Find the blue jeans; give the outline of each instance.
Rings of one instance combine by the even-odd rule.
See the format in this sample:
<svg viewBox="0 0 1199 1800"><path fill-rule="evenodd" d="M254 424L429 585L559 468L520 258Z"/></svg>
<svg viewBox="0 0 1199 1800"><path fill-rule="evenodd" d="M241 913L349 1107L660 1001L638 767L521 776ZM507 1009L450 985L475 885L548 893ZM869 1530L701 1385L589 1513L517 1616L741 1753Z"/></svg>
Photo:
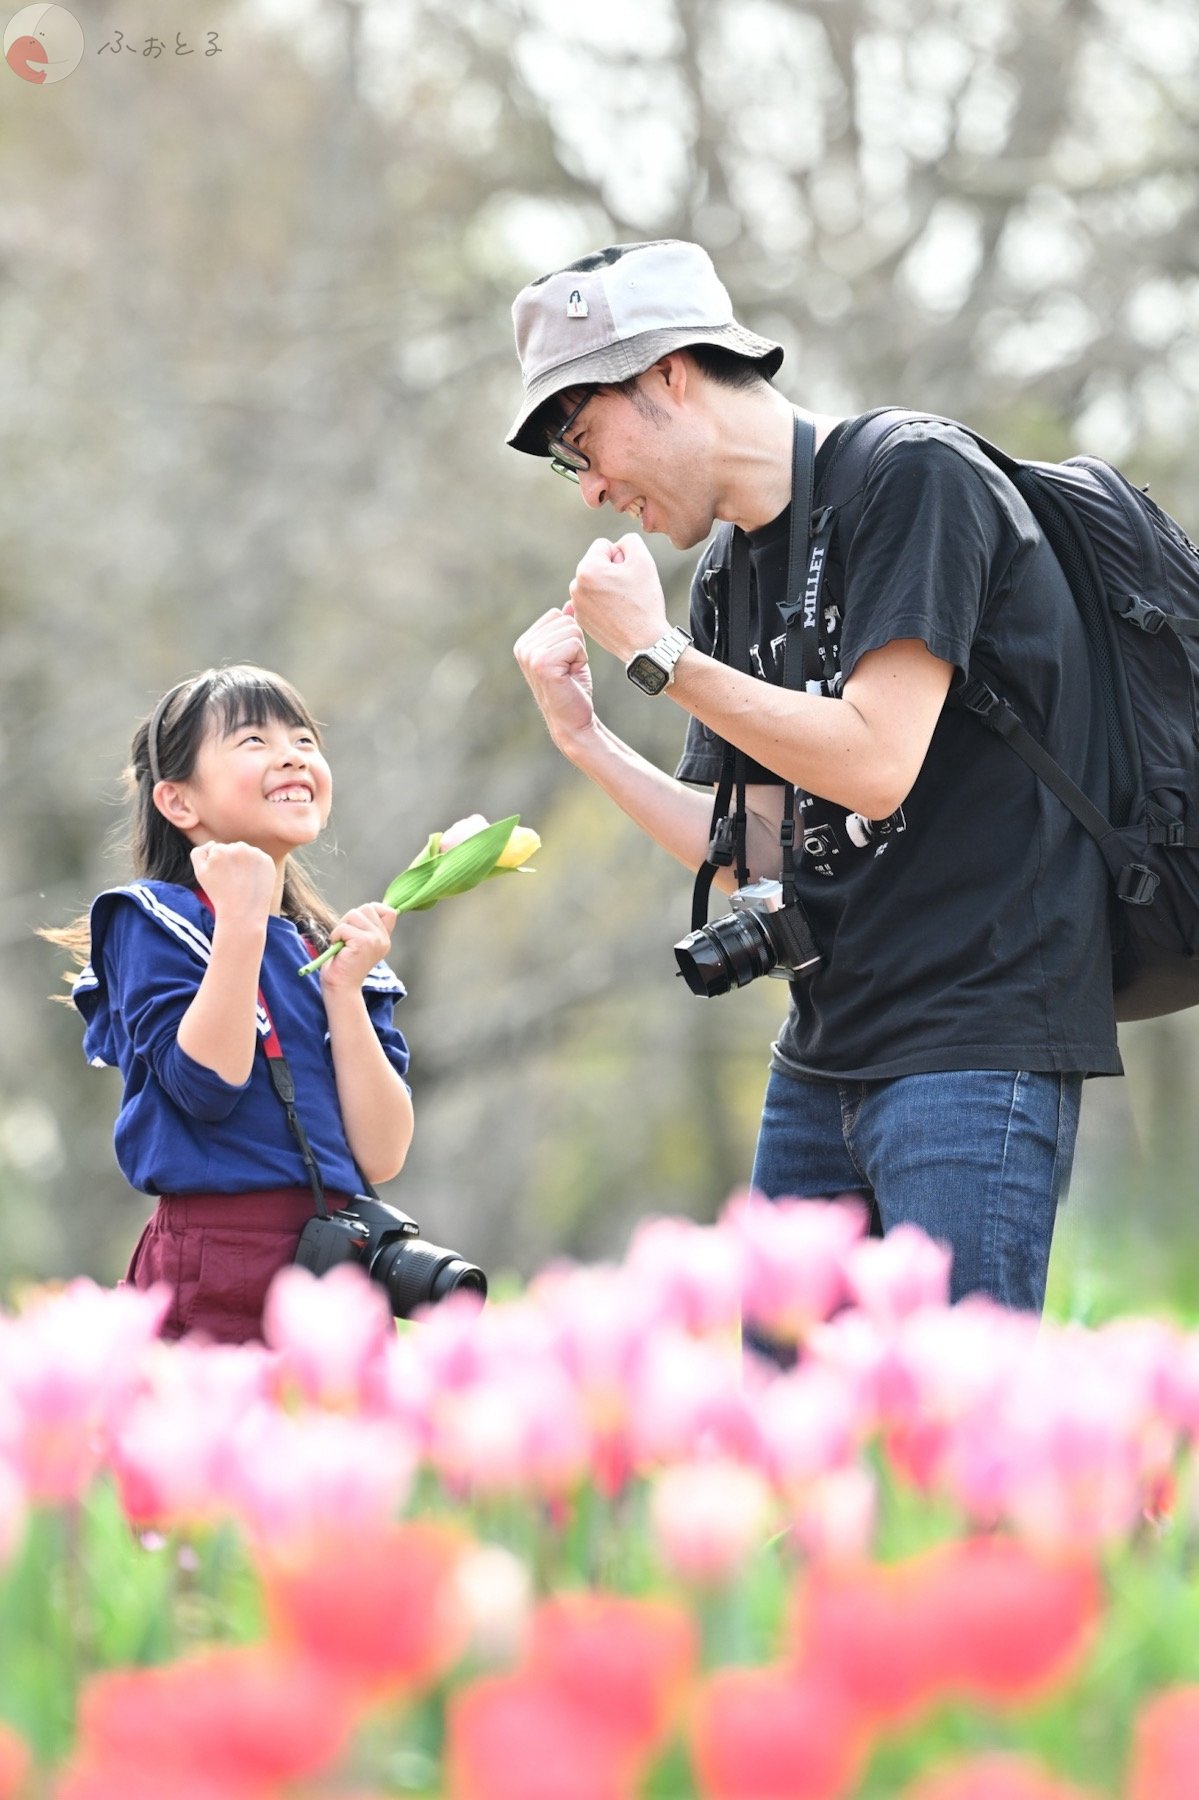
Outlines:
<svg viewBox="0 0 1199 1800"><path fill-rule="evenodd" d="M875 1232L909 1220L953 1249L951 1298L980 1291L1009 1307L1041 1311L1057 1204L1073 1160L1082 1082L1081 1075L989 1070L918 1074L884 1080L842 1081L794 1077L774 1070L768 1083L752 1178L753 1186L771 1198L861 1196L869 1203Z"/></svg>

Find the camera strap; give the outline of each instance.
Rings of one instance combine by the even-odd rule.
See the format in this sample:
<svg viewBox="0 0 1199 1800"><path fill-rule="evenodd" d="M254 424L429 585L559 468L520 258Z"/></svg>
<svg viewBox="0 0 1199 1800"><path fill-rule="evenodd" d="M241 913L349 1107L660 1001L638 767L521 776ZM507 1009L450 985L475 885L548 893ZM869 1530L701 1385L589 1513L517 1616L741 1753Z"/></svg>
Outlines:
<svg viewBox="0 0 1199 1800"><path fill-rule="evenodd" d="M748 882L746 851L745 753L726 742L722 759L720 778L714 800L707 857L698 870L693 888L692 930L699 929L706 923L710 888L718 868L734 865L738 887ZM747 535L737 527L733 527L729 570L727 665L750 673L750 553ZM730 814L729 803L735 793L735 807Z"/></svg>
<svg viewBox="0 0 1199 1800"><path fill-rule="evenodd" d="M814 520L815 424L797 413L794 418L790 526L784 603L779 607L787 628L783 669L784 686L820 692L821 670L819 616L820 591L833 522L832 509L826 509ZM717 869L735 863L738 887L748 882L746 850L745 753L726 742L714 805L708 856L697 872L693 893L692 930L700 929L706 922L710 888ZM727 667L753 675L750 658L750 547L747 535L736 526L732 527L728 595ZM786 781L780 827L781 878L784 905L795 903L795 788ZM736 811L727 811L735 788Z"/></svg>
<svg viewBox="0 0 1199 1800"><path fill-rule="evenodd" d="M296 1109L295 1082L260 984L257 993L257 1004L267 1027L267 1032L258 1034L273 1088L285 1109L288 1124L300 1150L319 1216L328 1219L323 1182L317 1162ZM197 897L215 921L215 906L202 888L197 888ZM316 953L311 945L306 944L312 953Z"/></svg>

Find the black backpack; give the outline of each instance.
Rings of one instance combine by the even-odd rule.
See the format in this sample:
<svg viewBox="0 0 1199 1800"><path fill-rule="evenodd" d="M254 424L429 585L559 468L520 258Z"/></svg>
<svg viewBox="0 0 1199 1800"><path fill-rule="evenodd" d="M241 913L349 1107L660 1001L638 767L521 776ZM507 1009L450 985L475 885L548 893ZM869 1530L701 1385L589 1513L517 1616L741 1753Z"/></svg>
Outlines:
<svg viewBox="0 0 1199 1800"><path fill-rule="evenodd" d="M1003 738L1094 838L1111 873L1113 886L1113 979L1118 1020L1156 1016L1199 1004L1199 721L1196 704L1199 669L1199 552L1176 522L1116 469L1097 457L1082 455L1058 464L1014 459L965 426L959 426L1004 473L1028 504L1066 575L1086 631L1096 689L1106 719L1110 770L1110 819L1072 780L1021 721L1007 700L969 672L954 698ZM888 436L907 422L955 423L890 407L860 416L837 447L822 488L823 507L812 519L809 570L818 579L838 519L849 543L873 456Z"/></svg>

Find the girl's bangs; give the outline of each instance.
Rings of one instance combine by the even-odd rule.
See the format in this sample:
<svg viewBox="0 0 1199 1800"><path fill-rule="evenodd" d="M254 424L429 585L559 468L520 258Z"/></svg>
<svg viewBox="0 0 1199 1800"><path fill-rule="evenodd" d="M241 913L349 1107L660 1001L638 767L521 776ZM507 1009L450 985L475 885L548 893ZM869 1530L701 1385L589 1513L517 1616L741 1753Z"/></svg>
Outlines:
<svg viewBox="0 0 1199 1800"><path fill-rule="evenodd" d="M321 730L296 691L281 678L261 669L245 666L220 670L215 677L206 705L220 718L224 732L229 733L254 724L275 721L291 727L310 731L319 743Z"/></svg>

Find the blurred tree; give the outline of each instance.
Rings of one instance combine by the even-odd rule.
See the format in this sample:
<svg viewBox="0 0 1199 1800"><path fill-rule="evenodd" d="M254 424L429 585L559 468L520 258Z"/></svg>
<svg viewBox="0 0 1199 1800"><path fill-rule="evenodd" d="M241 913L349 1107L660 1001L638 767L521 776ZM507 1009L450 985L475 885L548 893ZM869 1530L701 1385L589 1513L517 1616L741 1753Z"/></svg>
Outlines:
<svg viewBox="0 0 1199 1800"><path fill-rule="evenodd" d="M6 206L0 220L1 437L0 881L6 896L0 1012L0 1244L12 1270L117 1272L144 1208L125 1194L108 1150L116 1081L84 1070L71 1016L44 1003L54 963L29 935L123 874L103 844L119 816L117 776L135 719L184 671L242 656L285 669L327 720L338 789L334 846L316 861L335 899L377 892L434 827L467 810L520 811L545 837L537 881L503 884L401 925L394 956L412 991L401 1018L413 1042L419 1135L395 1196L437 1236L497 1265L528 1266L555 1247L605 1251L647 1207L710 1213L745 1171L781 988L767 982L709 1009L672 981L671 941L687 926L688 883L553 755L508 652L523 623L559 598L593 527L568 488L501 446L518 392L507 307L527 277L604 242L655 235L695 236L710 246L747 322L785 341L784 391L829 411L894 400L965 415L1026 454L1064 454L1081 445L1119 456L1185 518L1199 519L1199 455L1194 448L1199 20L1185 0L995 0L612 0L600 13L539 0L206 0L195 30L219 29L222 55L155 60L94 54L116 25L134 42L160 18L149 0L97 4L84 62L71 80L42 89L10 81L0 127ZM1184 1090L1144 1071L1190 1068L1197 1034L1185 1018L1129 1034L1140 1140L1117 1083L1088 1094L1092 1155L1147 1207L1165 1152L1193 1167L1197 1130ZM600 705L615 728L669 766L682 738L678 713L640 704L616 669L599 670ZM690 560L655 546L676 617L682 615Z"/></svg>

